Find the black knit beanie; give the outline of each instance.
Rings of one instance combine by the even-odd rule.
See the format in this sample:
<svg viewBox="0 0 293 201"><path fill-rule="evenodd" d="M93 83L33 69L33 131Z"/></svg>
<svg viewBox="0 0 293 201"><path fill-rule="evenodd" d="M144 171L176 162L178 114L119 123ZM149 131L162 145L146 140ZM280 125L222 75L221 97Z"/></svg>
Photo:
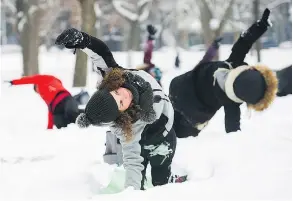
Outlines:
<svg viewBox="0 0 293 201"><path fill-rule="evenodd" d="M119 110L117 104L115 100L108 90L104 89L103 89L96 91L91 97L87 104L85 109L85 113L80 116L80 118L78 118L76 123L81 127L86 127L89 125L87 124L99 125L103 123L108 123L114 121L120 115Z"/></svg>
<svg viewBox="0 0 293 201"><path fill-rule="evenodd" d="M238 75L233 84L233 87L235 95L242 100L250 104L255 104L259 102L264 96L266 89L266 84L265 80L263 76L258 70L254 69L250 69L244 71Z"/></svg>

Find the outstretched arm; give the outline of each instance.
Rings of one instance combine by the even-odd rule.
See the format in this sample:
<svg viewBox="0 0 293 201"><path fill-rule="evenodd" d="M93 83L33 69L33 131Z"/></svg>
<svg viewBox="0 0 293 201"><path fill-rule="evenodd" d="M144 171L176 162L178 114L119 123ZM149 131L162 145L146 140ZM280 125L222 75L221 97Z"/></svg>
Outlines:
<svg viewBox="0 0 293 201"><path fill-rule="evenodd" d="M12 80L11 83L13 85L31 84L39 84L46 83L52 80L53 79L58 79L50 75L41 75L37 74L39 75L26 76L19 79Z"/></svg>
<svg viewBox="0 0 293 201"><path fill-rule="evenodd" d="M88 35L89 37L90 42L86 48L82 49L81 50L87 54L92 60L96 67L104 67L103 62L105 63L107 67L119 67L114 58L113 55L107 45L101 40L92 36Z"/></svg>
<svg viewBox="0 0 293 201"><path fill-rule="evenodd" d="M244 61L246 55L249 51L254 43L266 32L268 28L271 24L268 18L270 13L270 9L266 9L263 14L262 18L253 24L245 31L241 34L239 38L233 46L232 48L232 52L229 57L226 61L230 62L234 68L242 64Z"/></svg>
<svg viewBox="0 0 293 201"><path fill-rule="evenodd" d="M151 62L153 49L154 47L153 40L155 39L155 35L157 31L157 30L154 26L150 25L147 25L147 33L148 31L147 41L145 45L144 54L144 56L143 63L148 64L153 66L153 64Z"/></svg>
<svg viewBox="0 0 293 201"><path fill-rule="evenodd" d="M64 31L58 36L55 43L58 45L63 45L67 48L72 49L78 48L85 52L92 60L94 64L95 67L98 68L105 69L109 67L119 67L119 66L116 62L110 50L106 44L101 40L95 37L83 32L77 30L77 29L72 28Z"/></svg>
<svg viewBox="0 0 293 201"><path fill-rule="evenodd" d="M200 65L202 63L208 62L212 60L215 56L216 55L219 48L220 43L219 43L222 39L223 38L219 38L215 39L206 52L202 59L197 65Z"/></svg>

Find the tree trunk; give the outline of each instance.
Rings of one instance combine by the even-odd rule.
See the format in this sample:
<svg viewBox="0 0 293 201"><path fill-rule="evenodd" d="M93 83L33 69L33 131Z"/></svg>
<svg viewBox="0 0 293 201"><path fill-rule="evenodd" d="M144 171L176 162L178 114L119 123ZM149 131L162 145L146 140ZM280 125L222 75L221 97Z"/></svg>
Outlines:
<svg viewBox="0 0 293 201"><path fill-rule="evenodd" d="M133 51L136 51L140 49L140 37L139 22L137 21L129 21L130 25L130 30L128 34L127 41L128 42L127 45L128 46L127 49L128 53L127 54L127 64L128 68L131 68L132 66L132 59Z"/></svg>
<svg viewBox="0 0 293 201"><path fill-rule="evenodd" d="M228 18L231 16L232 12L232 7L235 1L236 0L230 0L230 1L226 9L222 18L220 21L219 27L215 30L212 30L211 26L210 28L210 21L212 18L212 12L209 8L207 3L206 0L203 0L201 5L200 12L201 19L201 24L203 32L203 35L204 41L207 47L211 44L214 39L222 34L222 31L226 23ZM215 60L219 60L219 51L218 51L215 56L214 59Z"/></svg>
<svg viewBox="0 0 293 201"><path fill-rule="evenodd" d="M141 39L140 34L141 33L140 28L140 23L137 21L135 24L133 36L134 40L133 48L135 51L139 51L141 49L140 46Z"/></svg>
<svg viewBox="0 0 293 201"><path fill-rule="evenodd" d="M21 32L20 33L20 37L22 53L23 69L22 77L23 76L29 75L28 61L29 59L29 27L27 21L23 26L23 28Z"/></svg>
<svg viewBox="0 0 293 201"><path fill-rule="evenodd" d="M81 28L82 31L87 33L91 35L93 35L94 31L94 27L96 19L94 8L94 0L80 0L81 8L82 23ZM86 86L87 78L87 55L80 50L77 51L74 77L73 86L76 87L81 87Z"/></svg>
<svg viewBox="0 0 293 201"><path fill-rule="evenodd" d="M42 11L37 11L36 15L30 20L30 25L29 42L30 40L29 48L29 52L30 54L28 63L29 69L29 73L30 75L34 74L38 74L39 72L38 58L39 54L39 39L40 17L40 12Z"/></svg>
<svg viewBox="0 0 293 201"><path fill-rule="evenodd" d="M128 50L132 50L136 51L140 50L140 29L139 22L137 21L131 21L130 24L130 32L128 36Z"/></svg>
<svg viewBox="0 0 293 201"><path fill-rule="evenodd" d="M29 9L33 6L37 5L38 1L34 0L30 1L24 5L24 14L26 17L26 23L24 23L23 28L21 32L21 44L22 48L23 64L23 75L25 76L29 75L38 74L39 72L38 60L39 50L39 35L40 21L42 10L39 9L39 8L32 13L29 13Z"/></svg>
<svg viewBox="0 0 293 201"><path fill-rule="evenodd" d="M254 14L255 20L256 22L259 18L259 4L260 4L259 0L254 0L253 4ZM255 42L255 46L257 54L257 61L260 62L261 60L261 53L260 55L261 45L260 40L258 40Z"/></svg>
<svg viewBox="0 0 293 201"><path fill-rule="evenodd" d="M207 7L207 3L205 1L202 1L201 5L200 3L200 17L201 25L203 33L203 37L205 45L208 47L210 43L213 39L214 35L213 36L213 32L210 26L210 21L212 17L208 5Z"/></svg>
<svg viewBox="0 0 293 201"><path fill-rule="evenodd" d="M130 27L130 25L128 21L124 22L127 23L126 25L122 27L123 33L122 49L122 51L127 51L128 49L128 43L129 39L128 38Z"/></svg>

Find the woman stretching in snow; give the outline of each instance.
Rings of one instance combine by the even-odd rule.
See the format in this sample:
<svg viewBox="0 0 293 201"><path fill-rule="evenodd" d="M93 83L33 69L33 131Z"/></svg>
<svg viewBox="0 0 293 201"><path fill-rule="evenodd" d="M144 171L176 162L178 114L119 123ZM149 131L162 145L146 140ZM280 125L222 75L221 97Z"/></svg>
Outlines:
<svg viewBox="0 0 293 201"><path fill-rule="evenodd" d="M112 134L111 131L107 131L106 136L106 148L105 153L103 156L104 162L108 163L109 164L116 164L120 165L123 163L122 156L121 145L119 139L116 138L115 135ZM212 60L216 54L219 48L220 44L219 42L223 39L221 38L216 38L210 46L206 52L202 59L199 63L202 63L207 62Z"/></svg>
<svg viewBox="0 0 293 201"><path fill-rule="evenodd" d="M271 11L266 8L261 19L252 25L249 29L242 33L239 39L234 45L232 49L232 53L226 61L220 61L201 63L192 70L184 74L174 78L171 82L169 92L169 96L174 108L174 127L177 137L182 138L190 136L197 136L202 129L207 125L209 121L223 105L225 113L225 127L227 133L240 130L240 105L245 102L248 107L257 111L262 111L269 107L276 95L278 84L275 74L267 67L262 65L250 66L244 62L244 58L256 40L266 31L269 26L268 18Z"/></svg>
<svg viewBox="0 0 293 201"><path fill-rule="evenodd" d="M108 125L113 133L119 138L122 146L123 158L123 164L126 170L126 176L125 187L132 187L135 189L144 189L144 180L148 163L151 165L152 182L153 186L162 185L175 181L175 177L171 175L171 165L176 148L176 135L173 126L174 111L171 103L168 97L163 92L161 87L152 76L145 72L140 70L130 70L124 69L118 65L114 59L112 54L104 42L92 36L74 29L65 30L56 40L56 44L63 45L67 48L79 48L90 56L94 62L102 58L107 67L113 67L106 75L97 90L92 96L86 105L85 112L78 117L76 123L81 127L86 127L90 125L100 126L104 125Z"/></svg>
<svg viewBox="0 0 293 201"><path fill-rule="evenodd" d="M11 85L15 85L32 84L34 85L34 90L38 93L48 106L48 122L47 129L52 129L54 125L59 129L63 127L67 127L67 125L71 123L75 123L75 120L82 110L78 110L78 104L68 91L64 87L61 81L57 78L51 75L42 75L38 74L38 75L27 76L19 79L8 81Z"/></svg>

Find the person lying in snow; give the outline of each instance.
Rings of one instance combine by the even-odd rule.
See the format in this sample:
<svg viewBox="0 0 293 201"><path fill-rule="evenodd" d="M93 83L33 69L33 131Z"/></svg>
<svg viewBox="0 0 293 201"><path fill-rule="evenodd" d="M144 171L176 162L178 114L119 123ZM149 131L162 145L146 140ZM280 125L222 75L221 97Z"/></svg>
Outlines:
<svg viewBox="0 0 293 201"><path fill-rule="evenodd" d="M225 128L227 133L240 130L240 105L245 102L248 107L257 111L262 111L269 107L276 95L278 84L275 74L268 67L261 65L250 66L244 62L244 58L256 40L267 30L270 25L268 19L270 12L267 8L263 14L262 18L256 22L243 33L232 48L232 52L226 61L218 61L202 63L198 65L192 70L186 73L176 77L171 81L169 91L169 97L173 105L175 111L174 116L174 128L178 138L182 138L192 136L197 136L202 129L207 125L209 121L222 106L224 107L225 117Z"/></svg>
<svg viewBox="0 0 293 201"><path fill-rule="evenodd" d="M284 68L276 71L277 77L279 81L277 96L280 97L286 96L287 95L292 94L292 65L289 66Z"/></svg>
<svg viewBox="0 0 293 201"><path fill-rule="evenodd" d="M125 188L130 187L136 189L144 189L144 185L146 169L149 162L151 166L152 184L155 186L167 184L168 182L181 181L181 178L175 180L176 176L171 174L171 165L176 148L176 135L172 127L173 123L174 111L171 103L168 97L163 92L161 87L153 77L144 71L132 69L134 70L125 69L118 65L114 59L112 53L104 42L96 38L73 28L66 30L60 34L56 40L56 45L63 45L67 48L79 48L86 53L95 61L100 57L103 59L106 66L113 68L105 76L98 88L98 90L92 95L85 108L85 112L79 115L76 121L77 125L82 128L92 125L97 126L101 126L106 125L110 127L112 133L118 137L122 146L123 158L123 162L126 172Z"/></svg>
<svg viewBox="0 0 293 201"><path fill-rule="evenodd" d="M65 127L71 123L75 123L75 120L82 110L78 109L78 104L68 91L64 87L61 81L57 78L51 75L44 75L36 74L38 75L27 76L17 79L9 81L5 81L13 85L33 84L35 92L38 93L48 106L48 120L47 129L53 129L54 124L58 129Z"/></svg>
<svg viewBox="0 0 293 201"><path fill-rule="evenodd" d="M136 67L136 69L141 70L143 70L150 74L156 79L158 83L162 86L161 84L162 72L159 67L158 67L151 62L153 49L154 47L153 41L154 41L157 30L154 26L150 25L147 25L147 30L148 34L147 39L144 50L144 54L143 63L142 65Z"/></svg>

